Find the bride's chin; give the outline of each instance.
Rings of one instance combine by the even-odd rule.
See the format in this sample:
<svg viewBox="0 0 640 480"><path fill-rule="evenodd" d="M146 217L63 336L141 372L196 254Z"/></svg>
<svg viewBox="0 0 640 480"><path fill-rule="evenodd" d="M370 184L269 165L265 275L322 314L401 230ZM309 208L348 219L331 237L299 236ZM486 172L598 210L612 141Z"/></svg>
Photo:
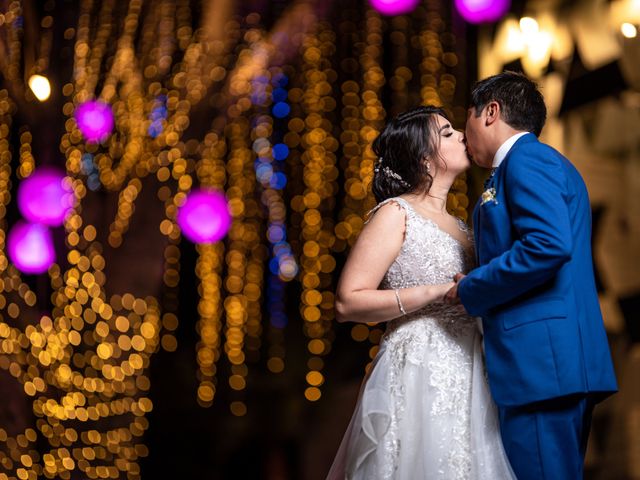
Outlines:
<svg viewBox="0 0 640 480"><path fill-rule="evenodd" d="M459 166L456 166L458 171L457 173L461 173L466 171L471 167L472 163L471 158L467 156L466 155L464 159L460 161Z"/></svg>

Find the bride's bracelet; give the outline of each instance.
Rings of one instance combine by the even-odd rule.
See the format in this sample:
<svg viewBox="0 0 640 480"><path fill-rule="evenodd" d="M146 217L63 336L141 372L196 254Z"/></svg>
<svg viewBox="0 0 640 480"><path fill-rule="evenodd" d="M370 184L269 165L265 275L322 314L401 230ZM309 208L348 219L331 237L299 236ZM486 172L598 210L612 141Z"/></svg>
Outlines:
<svg viewBox="0 0 640 480"><path fill-rule="evenodd" d="M400 290L396 289L394 291L399 309L403 315L406 315L407 314L404 308L400 298L399 291Z"/></svg>

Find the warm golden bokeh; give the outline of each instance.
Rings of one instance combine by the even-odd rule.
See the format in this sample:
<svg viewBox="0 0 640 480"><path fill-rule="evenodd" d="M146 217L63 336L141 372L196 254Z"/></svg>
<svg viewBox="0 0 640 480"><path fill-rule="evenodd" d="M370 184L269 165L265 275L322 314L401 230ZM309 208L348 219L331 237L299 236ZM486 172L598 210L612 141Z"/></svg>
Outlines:
<svg viewBox="0 0 640 480"><path fill-rule="evenodd" d="M457 81L447 70L458 63L451 34L445 29L439 6L429 1L417 11L423 17L417 32L407 17L387 19L368 7L358 23L346 16L333 26L303 2L286 10L270 32L259 14L232 15L229 2L209 2L197 20L189 2L129 2L80 0L76 26L63 31L73 59L73 75L52 89L61 97L63 133L58 145L77 204L64 223L64 256L48 270L49 299L36 295L5 257L6 213L11 200L11 178L23 179L35 172L34 138L28 126L13 124L17 109L12 88L19 84L23 31L21 2L12 1L2 18L7 31L7 56L0 61L4 78L11 83L0 96L0 366L18 381L35 417L35 425L14 436L0 428L0 464L18 478L140 478L139 459L149 454L143 440L152 406L149 368L157 351L178 351L178 327L195 328L198 338L194 353L197 385L190 393L201 407L211 407L224 390L229 413L237 418L249 416L250 369L262 363L273 379L290 369L301 368L298 397L312 403L323 399L329 378L326 359L334 346L334 291L340 263L361 232L368 211L376 204L371 192L375 156L370 147L390 113L383 106L384 89L388 89L395 109L404 109L416 102L452 106ZM178 297L184 276L177 211L196 187L224 190L233 222L225 241L195 246L196 319L179 318ZM130 291L111 291L108 258L125 250L143 195L150 187L163 215L151 228L164 239L160 292L140 299ZM100 144L85 141L73 115L79 105L94 98L109 104L115 116L114 132ZM52 42L50 27L58 20L48 15L42 19L43 41L30 75L47 70ZM360 324L351 329L352 339L366 344L372 359L382 338L382 326ZM104 227L84 209L95 195L113 195L116 204ZM298 366L288 360L285 337L291 329L302 329L305 360ZM447 204L451 212L465 219L468 202L465 179L459 179ZM274 115L274 91L285 76L288 114ZM197 139L187 134L206 109L217 113ZM391 43L393 66L387 72L382 60L385 34ZM353 49L341 53L339 33L352 31ZM257 162L270 166L273 177L262 178ZM12 129L17 130L18 152L10 148ZM16 327L15 319L35 319L24 329ZM421 55L419 63L405 55L410 47ZM411 98L411 82L419 81L419 97ZM289 152L275 159L275 142ZM137 258L131 258L131 269L137 268Z"/></svg>

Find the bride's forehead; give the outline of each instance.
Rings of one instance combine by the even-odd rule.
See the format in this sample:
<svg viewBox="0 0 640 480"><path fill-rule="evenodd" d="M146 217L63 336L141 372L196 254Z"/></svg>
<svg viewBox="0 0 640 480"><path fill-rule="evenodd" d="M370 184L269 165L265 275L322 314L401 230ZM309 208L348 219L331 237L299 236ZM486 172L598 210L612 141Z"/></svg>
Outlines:
<svg viewBox="0 0 640 480"><path fill-rule="evenodd" d="M437 114L439 115L434 115L436 127L439 129L450 126L450 122L446 118L441 115Z"/></svg>

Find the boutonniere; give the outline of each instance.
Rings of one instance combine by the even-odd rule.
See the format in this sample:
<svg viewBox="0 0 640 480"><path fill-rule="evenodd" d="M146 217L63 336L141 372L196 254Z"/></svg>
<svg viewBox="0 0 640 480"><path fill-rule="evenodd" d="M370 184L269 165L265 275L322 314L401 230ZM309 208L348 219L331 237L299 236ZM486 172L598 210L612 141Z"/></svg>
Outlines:
<svg viewBox="0 0 640 480"><path fill-rule="evenodd" d="M481 205L484 205L485 203L492 202L496 204L498 203L497 199L496 198L496 189L492 187L493 188L489 188L482 193L481 198Z"/></svg>

